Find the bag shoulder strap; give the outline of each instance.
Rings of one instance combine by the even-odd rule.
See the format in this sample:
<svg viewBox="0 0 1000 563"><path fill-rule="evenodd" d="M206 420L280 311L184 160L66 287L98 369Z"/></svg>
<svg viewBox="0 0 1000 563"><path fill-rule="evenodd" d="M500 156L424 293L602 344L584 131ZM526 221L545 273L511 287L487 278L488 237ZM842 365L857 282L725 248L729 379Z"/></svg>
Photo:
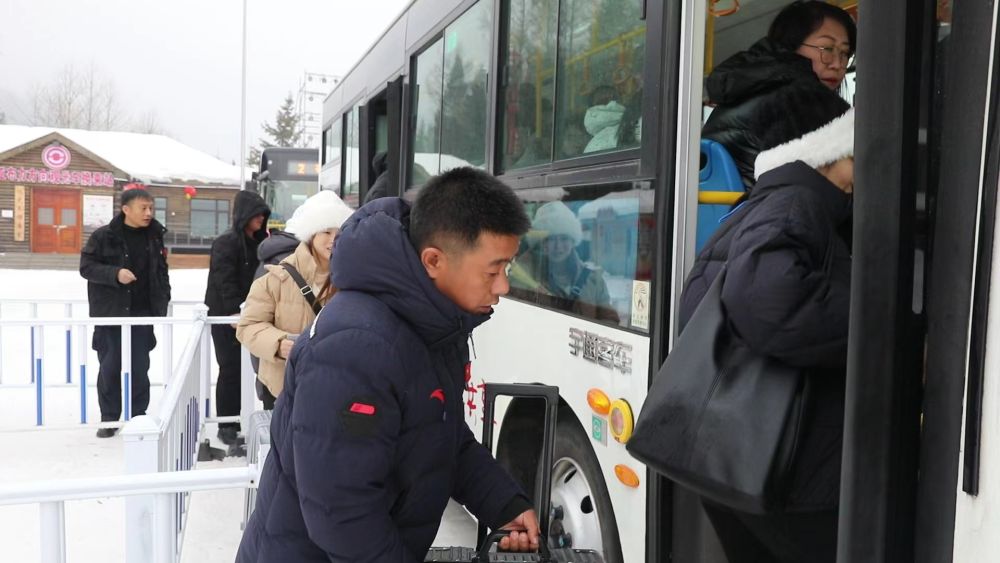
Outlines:
<svg viewBox="0 0 1000 563"><path fill-rule="evenodd" d="M303 297L308 303L315 313L318 313L321 307L316 298L310 285L305 280L295 267L283 261L281 265L289 274L297 284Z"/></svg>

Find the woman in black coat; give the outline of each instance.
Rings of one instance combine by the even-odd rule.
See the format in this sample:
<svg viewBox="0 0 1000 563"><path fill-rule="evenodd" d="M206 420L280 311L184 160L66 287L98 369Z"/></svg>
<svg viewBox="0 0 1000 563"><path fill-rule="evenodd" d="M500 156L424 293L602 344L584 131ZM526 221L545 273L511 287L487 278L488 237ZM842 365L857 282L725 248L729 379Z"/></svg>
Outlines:
<svg viewBox="0 0 1000 563"><path fill-rule="evenodd" d="M851 260L849 241L842 234L850 219L853 184L853 109L830 123L795 140L761 153L756 160L757 183L747 200L726 220L737 222L730 232L702 250L685 285L680 312L682 324L686 322L723 266L727 269L721 299L732 329L751 349L803 370L807 380L806 408L790 478L780 485L786 502L780 511L764 515L748 514L705 501L704 505L731 563L752 562L831 562L835 561L846 369Z"/></svg>
<svg viewBox="0 0 1000 563"><path fill-rule="evenodd" d="M820 1L793 2L781 11L772 23L767 36L745 51L736 54L717 66L705 81L709 102L716 106L702 129L702 137L722 143L734 159L746 186L753 185L754 160L759 152L773 147L790 137L787 130L776 129L775 123L767 118L781 103L782 98L793 95L836 97L856 48L856 27L850 16L840 8ZM795 108L802 122L796 132L813 130L827 121L822 114L810 114L807 108Z"/></svg>

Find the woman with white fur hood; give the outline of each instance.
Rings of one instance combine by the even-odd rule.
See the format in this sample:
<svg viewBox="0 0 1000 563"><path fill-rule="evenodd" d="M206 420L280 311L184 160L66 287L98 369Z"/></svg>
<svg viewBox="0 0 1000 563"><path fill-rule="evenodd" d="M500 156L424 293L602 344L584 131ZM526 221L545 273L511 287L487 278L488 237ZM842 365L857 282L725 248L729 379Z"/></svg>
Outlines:
<svg viewBox="0 0 1000 563"><path fill-rule="evenodd" d="M237 338L254 355L260 358L258 378L272 395L264 400L265 408L270 409L283 388L285 365L295 338L311 325L319 308L331 298L336 290L330 282L329 264L335 238L341 226L354 211L331 191L323 190L307 199L287 223L287 228L300 242L293 253L285 258L277 265L266 266L267 273L255 280L251 287L237 327ZM306 294L313 297L315 306L311 304Z"/></svg>
<svg viewBox="0 0 1000 563"><path fill-rule="evenodd" d="M850 238L851 196L853 192L854 112L813 106L808 111L828 111L829 123L759 154L755 164L756 183L748 198L725 221L730 225L707 242L685 284L680 310L682 327L691 316L717 275L725 268L721 299L730 327L751 349L802 370L806 378L804 413L789 477L777 485L784 494L784 506L770 514L749 514L705 500L703 504L731 563L755 561L834 563L836 554L839 490L844 412L851 267Z"/></svg>

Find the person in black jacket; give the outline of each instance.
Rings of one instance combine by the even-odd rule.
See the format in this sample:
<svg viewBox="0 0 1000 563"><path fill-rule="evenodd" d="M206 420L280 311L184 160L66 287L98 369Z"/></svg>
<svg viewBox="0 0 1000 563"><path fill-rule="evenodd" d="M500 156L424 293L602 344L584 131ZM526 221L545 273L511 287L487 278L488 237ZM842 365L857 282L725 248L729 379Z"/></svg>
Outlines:
<svg viewBox="0 0 1000 563"><path fill-rule="evenodd" d="M849 14L840 8L821 1L796 1L784 8L772 22L767 36L747 50L736 54L717 66L705 81L708 99L715 107L702 130L702 137L721 143L734 159L746 186L752 187L755 158L759 152L773 147L789 137L790 132L812 130L825 123L822 114L810 114L807 108L794 108L800 122L792 125L796 128L778 128L768 116L788 107L781 104L787 96L799 93L812 97L819 96L836 97L856 48L856 26Z"/></svg>
<svg viewBox="0 0 1000 563"><path fill-rule="evenodd" d="M752 349L805 371L807 384L805 414L788 483L780 483L786 498L782 511L764 515L751 515L705 501L704 505L731 563L754 562L832 562L836 559L837 525L845 391L851 264L850 245L843 227L849 223L853 188L853 109L823 127L759 155L755 167L758 180L748 199L726 220L736 222L728 232L703 249L686 281L680 309L681 326L686 323L722 268L726 269L721 298L732 330Z"/></svg>
<svg viewBox="0 0 1000 563"><path fill-rule="evenodd" d="M88 282L89 313L91 317L165 316L170 298L170 288L163 237L166 229L154 219L154 198L146 191L139 188L122 192L121 211L111 222L93 232L81 253L80 273ZM94 330L92 345L98 356L100 367L98 375L98 397L102 422L118 421L122 410L121 381L121 328L117 326L97 326ZM149 353L156 344L152 325L131 327L131 383L132 417L145 414L149 401ZM117 432L117 428L102 428L97 431L98 438L109 438Z"/></svg>
<svg viewBox="0 0 1000 563"><path fill-rule="evenodd" d="M238 315L252 283L259 261L257 254L258 245L268 236L264 228L271 211L258 194L247 191L239 191L234 200L232 227L214 240L211 249L210 264L205 301L210 316ZM216 387L216 412L219 417L238 415L240 411L240 391L241 349L232 325L213 325L211 329L219 371ZM219 423L218 438L227 445L235 445L240 427L239 423Z"/></svg>
<svg viewBox="0 0 1000 563"><path fill-rule="evenodd" d="M263 469L255 509L247 524L237 557L238 563L315 562L422 562L435 536L449 497L455 498L491 527L519 530L500 541L504 549L523 551L538 548L538 518L518 485L475 438L464 418L462 399L472 330L487 320L500 296L510 290L506 270L530 224L522 205L511 189L481 170L458 167L427 182L412 208L402 198L383 198L362 207L344 223L331 258L332 281L339 290L318 315L310 331L296 340L285 373L285 386L276 403L271 426L271 448Z"/></svg>
<svg viewBox="0 0 1000 563"><path fill-rule="evenodd" d="M389 196L388 189L389 178L387 158L387 153L383 151L375 154L372 159L372 170L376 179L366 194L363 203L366 204L376 199Z"/></svg>

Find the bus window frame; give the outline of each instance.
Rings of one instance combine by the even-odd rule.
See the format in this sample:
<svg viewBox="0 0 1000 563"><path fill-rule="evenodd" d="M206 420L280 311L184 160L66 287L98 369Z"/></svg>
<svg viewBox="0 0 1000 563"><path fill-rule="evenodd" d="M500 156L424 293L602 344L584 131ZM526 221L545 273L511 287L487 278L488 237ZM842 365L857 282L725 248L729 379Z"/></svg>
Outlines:
<svg viewBox="0 0 1000 563"><path fill-rule="evenodd" d="M644 177L651 176L655 173L658 143L650 139L651 134L644 134L640 140L639 146L622 150L587 154L565 159L555 159L550 151L550 161L525 168L499 170L503 155L502 128L497 125L497 118L502 115L499 84L501 80L493 80L497 85L491 110L493 134L488 142L494 147L490 154L490 169L497 177L506 182L512 179L605 165L632 160L640 162L640 175ZM656 130L661 122L660 105L656 102L661 92L660 55L666 39L662 25L662 6L649 6L647 0L642 0L642 20L646 23L645 46L642 75L643 87L642 115L645 122L656 124L652 133L658 134ZM498 65L494 77L506 66L506 55L509 45L508 19L503 0L495 0L496 35L494 41L494 64ZM554 103L552 115L553 143L556 137L557 114ZM555 67L559 69L560 55L557 38L555 60ZM558 69L554 78L553 88L558 92ZM562 16L557 15L557 30Z"/></svg>
<svg viewBox="0 0 1000 563"><path fill-rule="evenodd" d="M338 196L344 199L346 195L346 176L347 172L346 168L347 140L347 115L355 110L355 108L359 108L359 114L358 119L360 124L361 116L360 110L366 100L367 92L363 91L346 104L340 109L338 114L342 124L341 149L341 167L340 174L341 178ZM360 126L359 124L358 154L360 162L362 155ZM359 177L359 194L361 193L360 188L360 174Z"/></svg>

